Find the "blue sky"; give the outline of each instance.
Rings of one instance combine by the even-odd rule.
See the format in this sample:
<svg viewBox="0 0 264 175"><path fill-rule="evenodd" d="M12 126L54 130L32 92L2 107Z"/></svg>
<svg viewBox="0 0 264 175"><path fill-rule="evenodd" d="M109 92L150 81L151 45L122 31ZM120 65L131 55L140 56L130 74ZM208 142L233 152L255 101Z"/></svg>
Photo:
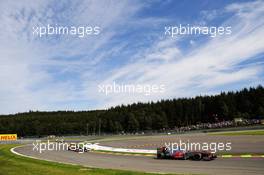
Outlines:
<svg viewBox="0 0 264 175"><path fill-rule="evenodd" d="M0 0L0 21L1 27L0 44L0 113L4 114L37 110L79 110L102 109L117 105L183 97L192 97L197 95L216 94L222 91L239 90L245 87L263 85L264 53L264 1L235 1L187 0L183 1L163 0L146 1L132 0L111 0L41 1L26 0L16 1L10 1ZM32 27L39 25L55 24L66 26L78 25L97 26L101 27L100 35L81 38L70 36L51 36L39 38L32 34ZM164 35L164 26L178 26L179 24L195 26L232 26L232 35L222 35L214 38L204 35L182 35L172 38ZM165 84L165 92L148 95L123 93L106 95L98 92L98 84L110 84L114 82L124 84Z"/></svg>

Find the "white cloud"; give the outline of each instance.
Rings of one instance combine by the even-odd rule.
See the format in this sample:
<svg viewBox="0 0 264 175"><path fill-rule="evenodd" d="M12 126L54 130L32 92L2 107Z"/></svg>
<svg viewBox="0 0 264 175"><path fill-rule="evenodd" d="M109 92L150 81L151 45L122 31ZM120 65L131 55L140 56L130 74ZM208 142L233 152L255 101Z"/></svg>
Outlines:
<svg viewBox="0 0 264 175"><path fill-rule="evenodd" d="M92 0L86 1L79 1L60 3L53 1L41 1L25 0L23 1L1 1L0 8L1 13L0 18L1 29L0 38L1 43L0 48L0 79L1 83L0 90L0 113L6 113L21 112L31 110L42 110L65 109L71 108L67 104L75 100L84 100L80 86L80 82L75 82L67 79L63 81L63 74L71 74L76 73L76 79L83 74L88 74L92 66L99 62L115 51L115 47L101 55L97 51L103 48L116 34L114 29L132 16L140 7L136 2L122 1L118 3L110 1L96 1ZM37 38L32 35L32 27L41 24L88 25L99 25L103 29L102 34L98 37L87 38L82 40L64 37L57 39L55 43L50 39L41 39ZM70 58L68 61L65 57Z"/></svg>
<svg viewBox="0 0 264 175"><path fill-rule="evenodd" d="M262 20L264 3L260 1L245 3L237 3L228 6L222 13L230 13L234 14L223 25L232 25L232 36L220 36L202 44L195 40L195 44L187 54L181 49L180 44L185 38L174 39L161 37L153 38L158 33L148 33L147 37L135 42L143 42L148 39L152 44L131 51L128 47L135 45L129 41L123 40L121 44L115 37L122 34L126 35L127 30L137 28L154 28L173 20L157 17L137 18L135 14L146 5L136 1L94 1L75 1L59 4L54 1L2 1L0 5L0 23L2 27L0 35L0 64L0 113L9 113L26 111L31 109L38 110L85 109L90 107L99 108L126 103L141 101L156 100L163 98L167 98L198 95L202 92L211 92L215 87L245 81L251 85L260 81L259 73L264 71L260 64L239 68L239 64L244 61L248 61L257 54L264 53L264 40L260 40L264 34L264 21ZM101 36L82 39L76 39L65 37L59 38L55 41L49 39L43 40L35 38L31 35L31 28L38 23L48 24L53 23L76 25L83 24L100 25L103 29ZM97 84L111 84L114 80L118 83L151 84L164 84L166 89L165 93L146 96L139 94L116 94L106 96L98 93ZM122 64L114 69L103 62L115 62L124 50L129 53ZM86 101L93 101L86 108ZM79 101L84 101L84 103L77 105ZM210 19L214 20L215 16Z"/></svg>
<svg viewBox="0 0 264 175"><path fill-rule="evenodd" d="M250 61L252 57L264 53L264 40L260 40L264 35L264 21L259 17L264 15L263 9L264 5L263 1L249 3L233 4L226 8L228 12L235 13L222 25L227 26L232 26L232 35L228 36L219 36L196 48L188 54L182 55L178 54L177 43L165 45L161 44L153 44L159 46L149 52L143 52L142 58L153 58L154 55L162 60L168 61L155 63L151 60L141 60L118 69L111 74L102 83L109 83L122 80L122 83L134 83L165 84L166 88L165 94L156 94L152 96L145 96L141 95L127 96L127 94L111 95L104 98L100 97L100 101L106 102L103 105L107 107L114 105L131 103L137 101L142 101L157 100L163 98L190 96L196 95L206 91L210 92L219 86L226 86L235 83L240 83L244 81L244 86L260 83L260 77L263 72L263 66L252 65L242 69L237 69L236 66L246 61ZM171 49L177 51L174 53L169 51ZM161 43L168 42L165 38ZM141 75L139 76L132 76L134 75Z"/></svg>

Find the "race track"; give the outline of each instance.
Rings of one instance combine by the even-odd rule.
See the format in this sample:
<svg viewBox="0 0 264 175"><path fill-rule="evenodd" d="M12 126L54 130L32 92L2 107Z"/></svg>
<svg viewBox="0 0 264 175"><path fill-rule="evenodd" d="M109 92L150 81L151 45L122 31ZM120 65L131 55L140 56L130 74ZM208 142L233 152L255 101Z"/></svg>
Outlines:
<svg viewBox="0 0 264 175"><path fill-rule="evenodd" d="M41 154L33 150L33 146L31 145L16 148L15 151L21 154L31 156L36 158L54 161L69 163L78 164L90 167L106 168L111 169L120 169L137 171L165 173L200 174L229 174L236 175L247 174L262 175L264 171L264 158L258 157L260 158L218 158L213 161L209 161L171 160L158 160L153 157L147 156L123 155L119 155L100 153L93 152L83 153L78 153L70 151L45 151ZM235 137L231 139L238 143L242 144L241 146L237 145L239 149L237 152L245 151L243 149L258 152L262 151L263 147L263 136L259 138L248 136L250 138ZM103 142L102 145L120 146L139 145L154 146L153 142L160 141L160 138L156 137L151 137L148 139L141 139L114 141ZM249 145L242 145L244 140L247 140ZM172 139L173 135L165 138L168 139ZM219 136L215 138L219 140ZM200 139L203 138L200 134ZM222 136L221 139L225 139ZM209 138L205 136L204 138ZM249 148L248 146L253 146Z"/></svg>

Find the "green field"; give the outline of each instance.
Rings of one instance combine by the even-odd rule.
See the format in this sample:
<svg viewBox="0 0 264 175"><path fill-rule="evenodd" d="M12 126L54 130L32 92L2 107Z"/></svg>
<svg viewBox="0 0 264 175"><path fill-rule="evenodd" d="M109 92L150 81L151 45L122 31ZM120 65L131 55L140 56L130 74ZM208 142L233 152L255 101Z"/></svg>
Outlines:
<svg viewBox="0 0 264 175"><path fill-rule="evenodd" d="M0 174L3 175L33 175L31 174L38 175L44 175L48 174L57 175L63 175L67 174L72 175L82 175L86 174L93 175L155 175L152 173L144 173L127 171L115 170L104 169L90 168L88 167L63 164L50 162L49 161L37 160L16 155L15 155L9 150L13 147L17 145L0 145Z"/></svg>
<svg viewBox="0 0 264 175"><path fill-rule="evenodd" d="M221 135L232 136L247 135L264 135L264 130L247 130L245 131L240 131L224 132L214 133L210 133L210 135Z"/></svg>

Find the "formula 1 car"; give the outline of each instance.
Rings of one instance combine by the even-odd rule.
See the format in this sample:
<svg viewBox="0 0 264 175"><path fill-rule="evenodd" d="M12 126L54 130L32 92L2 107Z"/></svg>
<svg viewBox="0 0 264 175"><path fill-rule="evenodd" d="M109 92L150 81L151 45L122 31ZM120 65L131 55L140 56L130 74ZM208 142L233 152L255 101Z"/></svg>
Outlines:
<svg viewBox="0 0 264 175"><path fill-rule="evenodd" d="M75 143L71 143L68 147L67 149L70 151L78 152L81 153L86 152L91 150L89 149L88 149L85 147L80 147Z"/></svg>
<svg viewBox="0 0 264 175"><path fill-rule="evenodd" d="M206 160L208 161L213 160L218 157L214 154L210 152L206 151L193 151L175 150L171 150L167 147L159 147L161 148L157 148L157 159L177 159L188 160L186 159L193 160L197 160L197 161L202 160Z"/></svg>

